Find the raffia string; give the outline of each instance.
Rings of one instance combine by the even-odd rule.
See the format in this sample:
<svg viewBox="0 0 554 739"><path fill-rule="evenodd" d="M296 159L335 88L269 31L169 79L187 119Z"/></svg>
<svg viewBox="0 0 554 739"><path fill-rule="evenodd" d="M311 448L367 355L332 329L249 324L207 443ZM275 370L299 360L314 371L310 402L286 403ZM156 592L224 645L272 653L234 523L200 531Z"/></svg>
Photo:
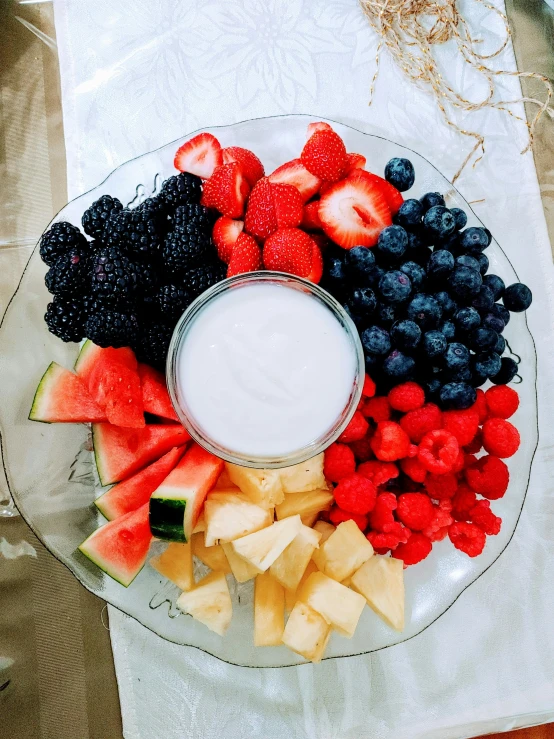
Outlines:
<svg viewBox="0 0 554 739"><path fill-rule="evenodd" d="M376 55L376 68L371 82L369 104L371 104L379 72L381 55L385 46L399 67L409 79L430 89L436 100L446 123L457 132L473 139L475 143L452 180L456 181L470 160L478 153L473 162L473 168L481 160L485 152L485 138L480 133L462 128L453 121L449 110L456 108L466 112L472 112L487 108L502 110L528 127L528 144L521 153L526 153L533 145L536 126L545 112L554 119L554 110L549 106L554 92L550 80L542 74L489 69L485 62L498 56L508 45L511 35L507 16L485 0L474 0L499 16L505 25L505 36L499 47L490 54L480 54L476 47L483 41L472 36L467 23L458 10L457 0L359 0L362 9L370 24L380 37ZM460 54L466 63L483 76L487 83L487 90L481 100L471 101L452 88L443 76L433 54L433 46L446 42L455 39ZM539 80L545 87L545 99L522 97L515 100L494 100L496 88L495 78L500 76L512 76ZM521 102L539 107L530 122L515 113L508 107Z"/></svg>

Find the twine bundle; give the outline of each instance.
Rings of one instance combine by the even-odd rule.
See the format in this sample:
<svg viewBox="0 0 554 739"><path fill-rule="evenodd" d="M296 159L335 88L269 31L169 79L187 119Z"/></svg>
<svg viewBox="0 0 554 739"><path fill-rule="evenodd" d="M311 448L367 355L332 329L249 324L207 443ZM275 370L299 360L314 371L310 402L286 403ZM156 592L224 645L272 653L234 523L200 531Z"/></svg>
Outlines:
<svg viewBox="0 0 554 739"><path fill-rule="evenodd" d="M485 139L480 133L464 129L453 121L450 112L454 107L468 113L488 108L501 110L525 124L528 130L528 144L521 153L526 153L533 145L536 126L544 113L554 117L554 110L549 106L554 92L550 80L541 74L500 70L496 71L488 67L485 62L498 56L508 45L511 35L507 16L485 0L474 0L499 16L505 27L504 39L496 50L488 54L480 54L477 48L481 41L472 36L467 23L458 10L457 0L358 0L367 19L380 38L376 55L376 67L370 89L370 105L379 73L381 55L385 46L398 66L410 80L429 89L434 96L446 123L461 134L474 139L475 143L453 179L454 183L472 157L479 152L472 165L478 164L485 152ZM452 88L443 76L433 54L433 47L453 39L456 43L458 51L466 63L483 76L487 84L487 90L481 100L471 101ZM522 97L515 100L494 100L496 86L495 77L512 76L539 80L545 87L545 99ZM531 122L516 114L508 107L521 102L539 106Z"/></svg>

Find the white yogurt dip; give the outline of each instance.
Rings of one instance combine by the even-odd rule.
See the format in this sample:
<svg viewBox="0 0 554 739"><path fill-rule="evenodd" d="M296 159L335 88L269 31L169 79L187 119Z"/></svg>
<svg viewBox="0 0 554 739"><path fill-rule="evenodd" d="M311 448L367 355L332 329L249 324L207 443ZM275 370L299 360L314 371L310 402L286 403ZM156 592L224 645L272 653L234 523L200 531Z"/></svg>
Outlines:
<svg viewBox="0 0 554 739"><path fill-rule="evenodd" d="M357 363L354 345L346 330L332 312L314 296L287 286L268 282L238 285L213 298L192 321L182 340L177 358L176 377L178 396L185 411L206 438L232 452L257 457L282 457L301 449L322 436L334 426L348 404L356 374Z"/></svg>

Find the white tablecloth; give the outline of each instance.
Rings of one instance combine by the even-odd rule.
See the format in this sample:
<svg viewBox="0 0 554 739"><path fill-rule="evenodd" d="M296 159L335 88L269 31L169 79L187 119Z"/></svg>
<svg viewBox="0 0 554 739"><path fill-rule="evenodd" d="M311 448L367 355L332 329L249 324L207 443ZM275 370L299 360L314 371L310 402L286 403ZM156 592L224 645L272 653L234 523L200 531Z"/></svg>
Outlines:
<svg viewBox="0 0 554 739"><path fill-rule="evenodd" d="M125 732L127 739L252 737L330 739L391 739L417 737L448 739L554 720L554 485L552 478L554 431L550 422L553 395L551 309L552 261L532 155L520 156L526 131L509 117L490 110L461 122L487 133L487 157L475 171L468 169L457 185L485 222L509 256L521 280L532 285L535 302L527 317L539 351L540 440L527 499L515 536L502 557L431 627L409 642L369 656L328 661L317 666L264 670L232 667L193 649L166 643L111 607L111 632ZM70 196L96 185L118 164L200 127L292 111L331 117L415 147L450 177L472 144L444 125L430 96L407 83L385 56L373 106L367 104L377 42L354 0L113 0L55 0ZM502 24L480 4L468 0L459 4L488 51L497 44ZM470 96L479 93L479 84L448 42L440 51L450 78ZM512 78L504 82L503 95L520 96L519 82ZM511 46L494 65L516 69Z"/></svg>

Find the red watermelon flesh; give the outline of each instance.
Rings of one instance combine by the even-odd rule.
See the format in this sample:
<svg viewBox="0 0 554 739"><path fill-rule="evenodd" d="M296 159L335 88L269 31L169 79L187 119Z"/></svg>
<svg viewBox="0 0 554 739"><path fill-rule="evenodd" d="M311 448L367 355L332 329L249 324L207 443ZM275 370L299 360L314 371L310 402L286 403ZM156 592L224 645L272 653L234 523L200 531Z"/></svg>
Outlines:
<svg viewBox="0 0 554 739"><path fill-rule="evenodd" d="M137 370L137 361L132 349L128 347L118 348L109 347L107 348L102 348L96 345L92 341L86 340L82 347L74 367L75 371L88 387L89 377L93 370L100 364L107 360L116 361L132 370Z"/></svg>
<svg viewBox="0 0 554 739"><path fill-rule="evenodd" d="M183 446L190 438L189 433L182 426L175 424L148 425L141 429L132 429L119 427L106 423L93 424L93 441L95 457L99 476L103 485L114 483L125 479L160 457L176 446Z"/></svg>
<svg viewBox="0 0 554 739"><path fill-rule="evenodd" d="M126 366L111 358L105 358L97 364L90 374L89 379L89 389L93 397L100 406L104 408L109 422L115 425L132 428L141 428L145 426L140 378L137 371Z"/></svg>
<svg viewBox="0 0 554 739"><path fill-rule="evenodd" d="M86 386L78 376L53 361L43 376L37 388L29 415L29 419L48 423L59 422L97 422L106 420L106 415L103 409L97 404L88 391Z"/></svg>
<svg viewBox="0 0 554 739"><path fill-rule="evenodd" d="M165 378L162 373L147 365L139 363L138 368L142 389L142 398L144 411L160 417L173 420L178 422L179 420L171 401L167 388Z"/></svg>
<svg viewBox="0 0 554 739"><path fill-rule="evenodd" d="M124 481L116 484L94 502L100 511L108 520L112 520L137 509L149 501L151 495L161 484L177 464L184 451L184 447L174 447L162 457Z"/></svg>
<svg viewBox="0 0 554 739"><path fill-rule="evenodd" d="M111 577L126 587L132 582L145 564L152 538L149 525L149 507L147 503L138 509L109 522L98 529L92 534L79 546L79 550Z"/></svg>

